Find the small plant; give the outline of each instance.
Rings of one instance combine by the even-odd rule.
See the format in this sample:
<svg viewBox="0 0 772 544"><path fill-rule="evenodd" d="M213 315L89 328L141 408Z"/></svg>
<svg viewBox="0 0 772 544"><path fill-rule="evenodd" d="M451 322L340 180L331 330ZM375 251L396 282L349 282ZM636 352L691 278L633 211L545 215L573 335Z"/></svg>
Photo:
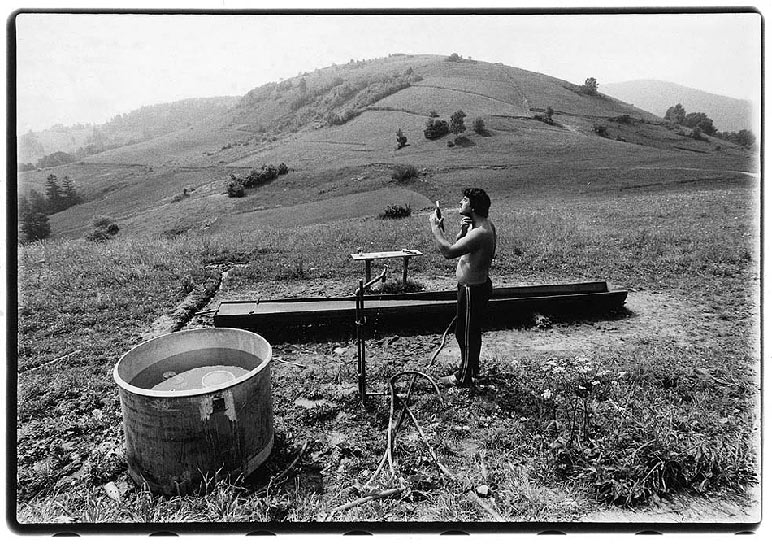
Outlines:
<svg viewBox="0 0 772 544"><path fill-rule="evenodd" d="M379 215L379 219L400 219L405 218L411 216L412 211L410 205L406 203L407 204L401 205L391 205L386 208L383 213Z"/></svg>
<svg viewBox="0 0 772 544"><path fill-rule="evenodd" d="M278 175L284 175L288 173L289 169L287 165L283 162L278 166Z"/></svg>
<svg viewBox="0 0 772 544"><path fill-rule="evenodd" d="M97 216L92 222L92 226L94 227L94 231L87 235L86 239L90 241L105 241L114 237L120 230L117 224L111 219L105 216Z"/></svg>
<svg viewBox="0 0 772 544"><path fill-rule="evenodd" d="M426 286L416 280L408 279L404 284L401 279L389 279L384 282L379 289L380 293L387 294L412 293L424 291Z"/></svg>
<svg viewBox="0 0 772 544"><path fill-rule="evenodd" d="M608 131L606 126L598 124L594 124L593 127L593 132L594 132L600 136L605 138L609 137Z"/></svg>
<svg viewBox="0 0 772 544"><path fill-rule="evenodd" d="M414 166L405 164L399 164L392 167L392 176L391 178L393 181L402 182L408 181L414 178L418 177L418 171Z"/></svg>

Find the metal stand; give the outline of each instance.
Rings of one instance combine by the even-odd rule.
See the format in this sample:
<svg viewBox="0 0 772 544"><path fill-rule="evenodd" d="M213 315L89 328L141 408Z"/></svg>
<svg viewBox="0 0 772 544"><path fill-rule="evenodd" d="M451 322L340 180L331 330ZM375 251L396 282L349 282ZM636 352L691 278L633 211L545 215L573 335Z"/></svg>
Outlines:
<svg viewBox="0 0 772 544"><path fill-rule="evenodd" d="M366 396L366 377L364 333L363 329L364 323L364 282L360 280L358 289L356 295L356 314L355 318L357 345L357 359L358 365L357 369L358 387L361 402L364 403Z"/></svg>
<svg viewBox="0 0 772 544"><path fill-rule="evenodd" d="M358 389L361 402L364 404L366 399L366 366L365 343L365 331L364 327L366 320L364 309L364 293L367 288L378 281L385 281L388 270L388 266L384 266L383 272L377 277L366 282L359 280L359 286L355 294L356 307L355 312L356 337L357 347L357 361L358 365L357 369Z"/></svg>

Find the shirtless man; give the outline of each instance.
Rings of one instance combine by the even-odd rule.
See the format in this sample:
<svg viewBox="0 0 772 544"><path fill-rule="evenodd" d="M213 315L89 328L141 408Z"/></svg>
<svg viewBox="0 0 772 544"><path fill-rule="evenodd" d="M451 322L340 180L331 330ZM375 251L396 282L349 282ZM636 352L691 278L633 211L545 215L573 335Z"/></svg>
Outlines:
<svg viewBox="0 0 772 544"><path fill-rule="evenodd" d="M461 230L452 244L445 237L443 219L438 219L433 211L429 217L429 221L440 252L447 259L459 258L456 270L456 275L458 283L457 290L456 336L461 354L461 363L455 373L440 379L440 383L447 386L470 386L479 374L479 357L482 339L481 327L486 307L492 291L492 285L489 275L489 269L496 250L496 228L488 218L490 199L483 189L470 188L463 191L463 198L460 203L459 213L463 216L461 223Z"/></svg>

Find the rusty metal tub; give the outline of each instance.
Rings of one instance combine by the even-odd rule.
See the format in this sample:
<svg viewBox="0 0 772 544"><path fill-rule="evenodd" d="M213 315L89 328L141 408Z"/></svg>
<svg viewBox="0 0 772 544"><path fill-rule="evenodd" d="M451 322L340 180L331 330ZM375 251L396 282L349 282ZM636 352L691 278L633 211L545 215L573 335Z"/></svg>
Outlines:
<svg viewBox="0 0 772 544"><path fill-rule="evenodd" d="M247 476L262 464L270 454L274 439L270 365L272 350L270 344L259 335L240 329L221 328L217 329L198 329L168 334L140 344L125 354L115 366L113 376L119 388L129 474L138 485L147 484L152 491L169 495L189 493L199 488L205 478L241 475Z"/></svg>

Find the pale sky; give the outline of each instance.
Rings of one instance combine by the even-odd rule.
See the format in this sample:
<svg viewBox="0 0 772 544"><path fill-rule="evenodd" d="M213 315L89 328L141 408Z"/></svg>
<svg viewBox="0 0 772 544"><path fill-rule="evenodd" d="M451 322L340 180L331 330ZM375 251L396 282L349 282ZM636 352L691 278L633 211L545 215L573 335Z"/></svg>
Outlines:
<svg viewBox="0 0 772 544"><path fill-rule="evenodd" d="M382 57L392 53L459 55L535 71L579 84L594 76L600 85L638 79L659 79L710 92L759 102L761 79L761 16L757 14L722 14L554 15L162 15L106 14L19 14L16 19L16 68L18 133L47 128L55 124L100 123L145 105L196 97L239 96L260 85L337 63Z"/></svg>

